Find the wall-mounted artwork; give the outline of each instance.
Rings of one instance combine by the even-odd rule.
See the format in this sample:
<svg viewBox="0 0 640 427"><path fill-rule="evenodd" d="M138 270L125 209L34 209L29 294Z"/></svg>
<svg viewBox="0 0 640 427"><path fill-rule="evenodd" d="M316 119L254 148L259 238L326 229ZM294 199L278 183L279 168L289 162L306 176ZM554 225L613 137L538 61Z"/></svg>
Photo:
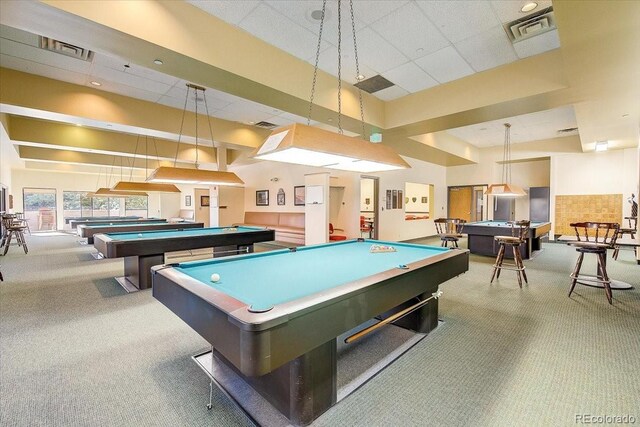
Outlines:
<svg viewBox="0 0 640 427"><path fill-rule="evenodd" d="M201 196L200 199L200 205L203 207L209 207L210 205L210 196Z"/></svg>
<svg viewBox="0 0 640 427"><path fill-rule="evenodd" d="M283 189L281 187L278 191L277 196L277 205L285 205L285 193Z"/></svg>
<svg viewBox="0 0 640 427"><path fill-rule="evenodd" d="M260 190L256 191L256 206L268 206L269 204L269 190Z"/></svg>
<svg viewBox="0 0 640 427"><path fill-rule="evenodd" d="M294 189L294 205L297 206L304 206L305 204L305 186L295 186Z"/></svg>
<svg viewBox="0 0 640 427"><path fill-rule="evenodd" d="M433 190L432 185L428 184L424 184L407 182L405 185L405 192L407 196L405 200L405 220L411 220L430 219L430 208L429 199L430 195Z"/></svg>
<svg viewBox="0 0 640 427"><path fill-rule="evenodd" d="M191 195L186 195L185 198L185 206L191 206Z"/></svg>

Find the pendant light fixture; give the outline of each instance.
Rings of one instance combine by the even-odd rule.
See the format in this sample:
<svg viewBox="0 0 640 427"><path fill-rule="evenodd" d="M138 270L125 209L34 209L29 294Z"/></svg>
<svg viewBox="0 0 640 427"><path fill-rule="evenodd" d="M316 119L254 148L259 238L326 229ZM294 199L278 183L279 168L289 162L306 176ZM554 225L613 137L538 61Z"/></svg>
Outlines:
<svg viewBox="0 0 640 427"><path fill-rule="evenodd" d="M112 165L108 177L105 168L105 175L106 187L98 188L95 192L87 193L88 197L123 197L144 196L148 196L147 192L124 191L119 191L109 188L110 183L113 170L113 167L115 163L116 158L114 155ZM100 171L99 169L98 180L98 184L99 186L100 175Z"/></svg>
<svg viewBox="0 0 640 427"><path fill-rule="evenodd" d="M514 197L525 196L526 194L523 188L511 183L511 151L510 130L511 126L508 122L504 124L505 129L504 146L503 145L502 181L498 184L490 184L485 194L488 195L504 197Z"/></svg>
<svg viewBox="0 0 640 427"><path fill-rule="evenodd" d="M190 83L186 83L187 89L180 130L173 167L159 167L152 172L147 178L147 182L152 183L179 183L188 184L211 185L238 186L245 184L235 173L226 171L214 171L199 169L198 156L198 113L199 91L204 102L205 109L211 141L213 141L213 133L205 93L206 88ZM177 159L183 131L185 115L187 110L187 103L191 89L193 89L195 98L195 169L176 167Z"/></svg>
<svg viewBox="0 0 640 427"><path fill-rule="evenodd" d="M111 190L137 192L154 192L175 193L179 193L181 192L179 188L172 184L164 184L133 181L133 170L138 149L140 135L138 135L133 159L130 170L129 181L118 181L112 188ZM147 177L148 150L148 138L145 134L145 177ZM159 157L157 153L157 147L155 142L155 138L152 137L156 153L156 160L159 166Z"/></svg>
<svg viewBox="0 0 640 427"><path fill-rule="evenodd" d="M381 144L372 143L364 139L365 135L364 111L361 90L358 89L362 133L361 138L352 138L344 135L341 123L341 70L341 0L337 0L338 50L338 68L337 72L338 86L337 96L338 106L338 134L310 126L312 110L316 86L319 60L327 0L323 0L322 10L311 93L309 103L309 111L306 125L298 123L276 129L272 133L260 147L249 156L256 159L277 161L296 164L359 172L376 172L409 168L409 164L390 148ZM356 76L360 76L353 6L353 0L349 0L356 70Z"/></svg>

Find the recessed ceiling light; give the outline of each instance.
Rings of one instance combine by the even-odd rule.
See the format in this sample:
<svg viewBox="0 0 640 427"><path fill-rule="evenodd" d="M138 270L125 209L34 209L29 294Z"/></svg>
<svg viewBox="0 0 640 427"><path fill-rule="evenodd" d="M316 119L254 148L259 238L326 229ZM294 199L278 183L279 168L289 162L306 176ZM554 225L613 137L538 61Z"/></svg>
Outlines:
<svg viewBox="0 0 640 427"><path fill-rule="evenodd" d="M621 116L623 117L628 117L629 115L630 114L626 113Z"/></svg>
<svg viewBox="0 0 640 427"><path fill-rule="evenodd" d="M248 124L252 125L256 123L254 121L250 121L249 120Z"/></svg>
<svg viewBox="0 0 640 427"><path fill-rule="evenodd" d="M529 2L525 4L524 4L521 9L521 12L526 13L531 11L538 7L538 3L534 2Z"/></svg>
<svg viewBox="0 0 640 427"><path fill-rule="evenodd" d="M82 127L82 124L78 124L80 123L76 124L77 125L75 126Z"/></svg>
<svg viewBox="0 0 640 427"><path fill-rule="evenodd" d="M102 84L100 82L96 81L92 81L89 83L95 86L101 86Z"/></svg>
<svg viewBox="0 0 640 427"><path fill-rule="evenodd" d="M328 118L328 122L332 122L334 120L332 118Z"/></svg>
<svg viewBox="0 0 640 427"><path fill-rule="evenodd" d="M358 74L360 75L357 75L356 79L359 81L361 81L365 79L365 76L362 74Z"/></svg>
<svg viewBox="0 0 640 427"><path fill-rule="evenodd" d="M154 64L159 65L163 65L163 61L160 59L156 59L152 62L154 62Z"/></svg>

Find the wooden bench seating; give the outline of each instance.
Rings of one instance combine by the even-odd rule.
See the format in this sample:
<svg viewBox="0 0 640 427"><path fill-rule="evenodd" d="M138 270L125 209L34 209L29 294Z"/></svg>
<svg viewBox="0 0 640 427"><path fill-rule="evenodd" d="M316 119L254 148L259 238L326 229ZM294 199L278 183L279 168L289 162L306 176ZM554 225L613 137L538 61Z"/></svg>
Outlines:
<svg viewBox="0 0 640 427"><path fill-rule="evenodd" d="M239 226L251 226L264 227L275 230L275 240L305 245L305 218L304 213L272 212L245 212L244 221L243 223L232 224Z"/></svg>

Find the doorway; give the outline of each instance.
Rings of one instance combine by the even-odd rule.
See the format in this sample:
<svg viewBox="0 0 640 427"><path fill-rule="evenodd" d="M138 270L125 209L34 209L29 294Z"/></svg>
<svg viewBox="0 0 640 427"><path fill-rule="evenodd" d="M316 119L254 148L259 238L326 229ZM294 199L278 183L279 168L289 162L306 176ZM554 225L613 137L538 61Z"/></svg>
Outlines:
<svg viewBox="0 0 640 427"><path fill-rule="evenodd" d="M201 189L197 188L194 189L195 203L196 208L195 213L195 221L203 223L205 227L210 227L210 194L209 189Z"/></svg>
<svg viewBox="0 0 640 427"><path fill-rule="evenodd" d="M474 222L481 221L487 218L487 208L486 210L487 197L485 193L487 189L487 185L480 185L476 186L456 186L448 188L448 218L458 218L463 219L468 222Z"/></svg>
<svg viewBox="0 0 640 427"><path fill-rule="evenodd" d="M360 182L360 217L359 221L360 225L360 236L373 239L378 239L379 231L379 220L378 216L379 208L379 200L378 196L379 192L379 178L370 176L362 176Z"/></svg>
<svg viewBox="0 0 640 427"><path fill-rule="evenodd" d="M23 188L23 207L24 217L27 221L31 232L46 231L57 230L56 199L56 189L38 188Z"/></svg>

